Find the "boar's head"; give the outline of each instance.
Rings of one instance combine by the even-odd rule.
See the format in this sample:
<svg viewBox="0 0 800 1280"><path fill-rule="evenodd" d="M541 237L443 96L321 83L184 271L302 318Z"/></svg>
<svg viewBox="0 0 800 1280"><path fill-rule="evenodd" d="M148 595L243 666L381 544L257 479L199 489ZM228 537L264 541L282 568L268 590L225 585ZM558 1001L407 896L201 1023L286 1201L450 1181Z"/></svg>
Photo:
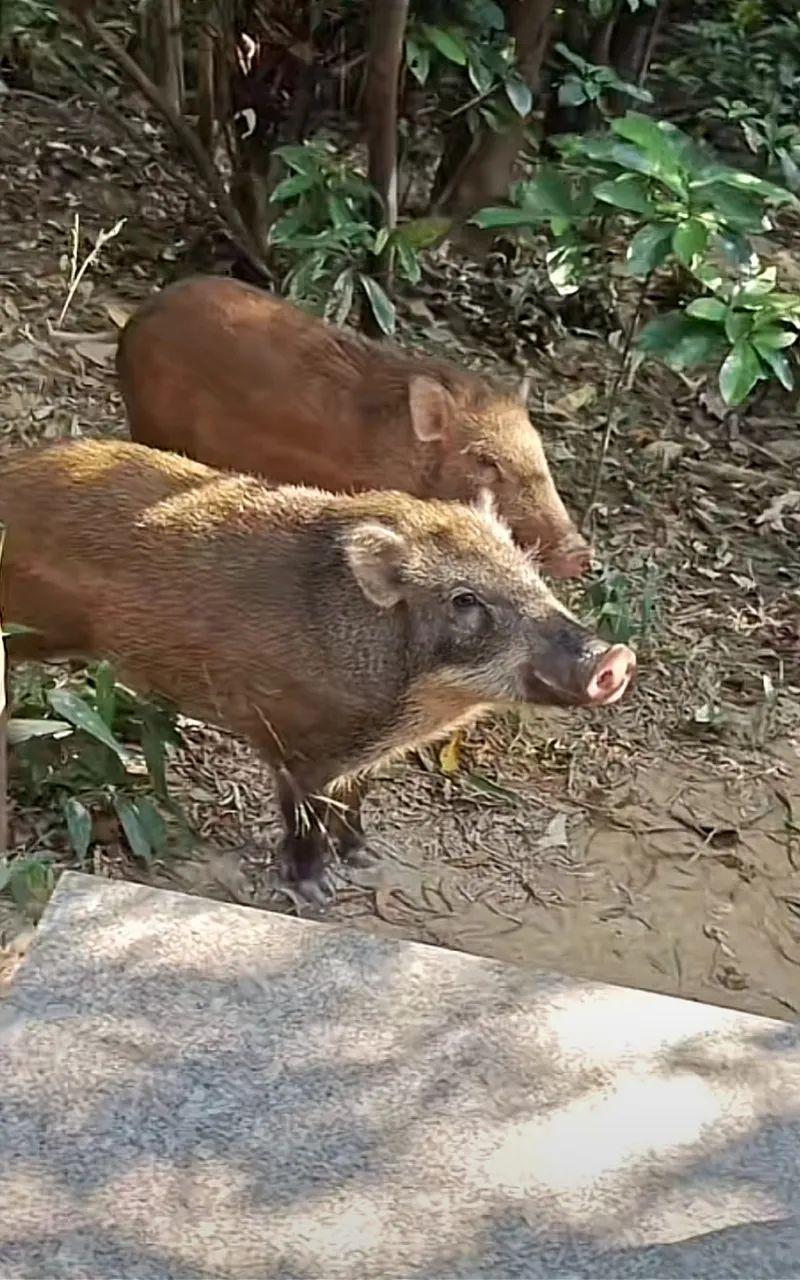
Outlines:
<svg viewBox="0 0 800 1280"><path fill-rule="evenodd" d="M431 490L439 497L469 500L488 488L520 544L534 551L546 572L557 578L579 577L589 568L592 551L571 520L553 480L540 435L532 425L526 409L527 379L516 396L496 390L480 380L470 378L449 388L433 376L412 376L409 385L409 405L412 428L418 440L434 447L434 473L429 477Z"/></svg>
<svg viewBox="0 0 800 1280"><path fill-rule="evenodd" d="M636 657L625 645L608 646L580 625L560 604L498 516L489 498L470 506L446 502L401 502L395 493L385 507L351 524L344 537L344 550L350 569L367 598L382 610L395 611L394 641L398 646L396 664L406 671L409 681L421 683L447 704L448 698L478 705L498 705L528 702L549 705L609 706L623 696L635 673Z"/></svg>

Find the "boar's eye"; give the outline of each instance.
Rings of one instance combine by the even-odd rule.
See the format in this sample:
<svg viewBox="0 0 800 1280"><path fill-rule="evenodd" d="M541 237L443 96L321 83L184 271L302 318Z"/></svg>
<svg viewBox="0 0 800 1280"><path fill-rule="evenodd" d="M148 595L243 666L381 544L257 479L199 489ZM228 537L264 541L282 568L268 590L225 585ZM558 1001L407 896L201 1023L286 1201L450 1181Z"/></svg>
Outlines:
<svg viewBox="0 0 800 1280"><path fill-rule="evenodd" d="M502 473L498 465L492 459L485 455L478 455L477 459L480 475L480 483L490 485L499 481L502 477Z"/></svg>
<svg viewBox="0 0 800 1280"><path fill-rule="evenodd" d="M468 610L480 608L482 603L474 592L460 589L452 593L451 600L454 607L459 610Z"/></svg>

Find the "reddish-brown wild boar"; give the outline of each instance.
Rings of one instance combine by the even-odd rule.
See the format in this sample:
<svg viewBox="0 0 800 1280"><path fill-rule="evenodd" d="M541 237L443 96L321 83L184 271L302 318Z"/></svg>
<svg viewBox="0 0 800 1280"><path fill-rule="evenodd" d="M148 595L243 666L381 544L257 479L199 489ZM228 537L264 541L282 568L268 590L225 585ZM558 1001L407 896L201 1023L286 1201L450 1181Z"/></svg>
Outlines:
<svg viewBox="0 0 800 1280"><path fill-rule="evenodd" d="M490 508L430 501L385 491L349 496L293 487L271 488L254 477L221 473L175 455L134 444L86 440L25 451L4 463L0 477L0 519L7 530L0 586L1 616L36 630L8 638L11 655L38 658L70 654L108 656L132 687L169 697L188 715L218 724L250 740L275 772L285 831L280 854L284 874L305 896L321 902L331 890L324 863L330 842L342 856L356 856L362 843L358 778L376 762L443 733L491 706L528 702L556 705L608 706L623 696L636 666L631 650L595 639L564 610Z"/></svg>
<svg viewBox="0 0 800 1280"><path fill-rule="evenodd" d="M226 278L195 278L170 286L145 304L129 321L119 341L117 366L132 436L139 443L179 452L215 467L260 475L276 483L304 484L344 492L394 488L422 498L470 500L488 486L520 543L538 549L544 568L556 577L578 576L589 566L590 552L571 520L555 486L539 435L519 397L451 364L363 338L329 324L262 290Z"/></svg>

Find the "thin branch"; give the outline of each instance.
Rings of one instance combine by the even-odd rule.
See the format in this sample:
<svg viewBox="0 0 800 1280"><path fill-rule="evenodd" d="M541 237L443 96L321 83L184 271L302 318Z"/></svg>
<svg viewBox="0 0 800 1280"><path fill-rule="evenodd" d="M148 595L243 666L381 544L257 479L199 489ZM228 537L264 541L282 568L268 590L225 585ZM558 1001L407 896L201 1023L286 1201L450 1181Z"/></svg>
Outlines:
<svg viewBox="0 0 800 1280"><path fill-rule="evenodd" d="M642 283L633 315L626 330L617 373L609 397L605 426L600 449L594 471L594 478L588 504L581 523L581 530L585 532L597 501L606 460L617 416L617 398L627 369L633 340L653 273L649 272Z"/></svg>

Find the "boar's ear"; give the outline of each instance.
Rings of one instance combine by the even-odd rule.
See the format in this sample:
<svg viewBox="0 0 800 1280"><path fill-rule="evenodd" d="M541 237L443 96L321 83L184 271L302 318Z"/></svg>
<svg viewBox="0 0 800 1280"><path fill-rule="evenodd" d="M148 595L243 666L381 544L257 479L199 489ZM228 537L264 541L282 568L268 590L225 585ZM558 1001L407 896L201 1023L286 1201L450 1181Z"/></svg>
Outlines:
<svg viewBox="0 0 800 1280"><path fill-rule="evenodd" d="M403 595L401 576L401 569L407 548L403 537L387 526L374 522L363 522L348 532L345 541L345 553L352 572L365 596L379 607L390 608L397 604Z"/></svg>
<svg viewBox="0 0 800 1280"><path fill-rule="evenodd" d="M439 381L426 376L420 375L412 377L409 383L409 406L413 430L419 441L428 442L441 439L448 436L454 412L454 402L450 393Z"/></svg>

